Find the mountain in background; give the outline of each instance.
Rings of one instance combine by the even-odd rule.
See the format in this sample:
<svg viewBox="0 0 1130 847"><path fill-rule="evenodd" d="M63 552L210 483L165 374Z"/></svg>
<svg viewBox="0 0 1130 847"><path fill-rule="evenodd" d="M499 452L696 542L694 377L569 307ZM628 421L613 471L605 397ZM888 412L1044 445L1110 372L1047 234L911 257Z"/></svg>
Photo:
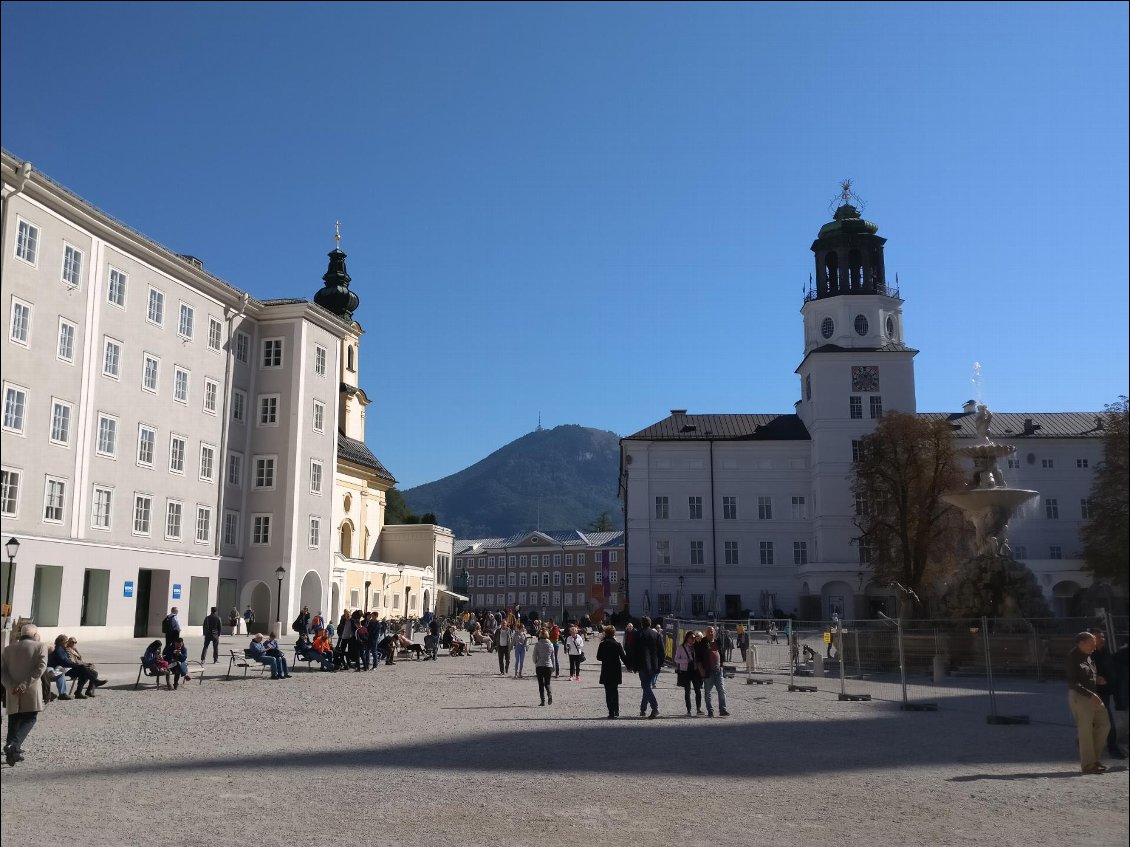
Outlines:
<svg viewBox="0 0 1130 847"><path fill-rule="evenodd" d="M472 466L447 477L401 492L406 505L416 514L435 513L439 524L451 528L459 539L505 536L528 529L587 529L604 512L612 519L610 529L621 529L622 514L617 495L617 479L619 468L619 436L612 432L572 425L562 425L549 430L539 429L508 444Z"/></svg>

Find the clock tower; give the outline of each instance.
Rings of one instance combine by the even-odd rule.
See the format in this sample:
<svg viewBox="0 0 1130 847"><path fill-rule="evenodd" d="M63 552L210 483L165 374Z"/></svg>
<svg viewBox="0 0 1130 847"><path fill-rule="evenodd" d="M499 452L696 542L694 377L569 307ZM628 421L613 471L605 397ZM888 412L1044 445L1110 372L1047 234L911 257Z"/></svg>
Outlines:
<svg viewBox="0 0 1130 847"><path fill-rule="evenodd" d="M917 351L905 345L901 299L898 288L887 284L884 254L885 239L877 234L879 226L861 217L858 198L852 193L850 181L845 180L832 221L822 226L812 246L816 271L801 310L804 329L804 357L796 372L800 378L801 399L796 403L797 413L811 434L814 529L817 559L810 567L814 576L850 573L858 577L850 582L865 586L869 571L866 552L852 542L858 533L853 524L855 505L849 484L854 456L861 438L872 430L885 411L916 412L913 359ZM845 551L855 558L851 561L828 561L845 557ZM845 611L850 617L855 610L849 607Z"/></svg>

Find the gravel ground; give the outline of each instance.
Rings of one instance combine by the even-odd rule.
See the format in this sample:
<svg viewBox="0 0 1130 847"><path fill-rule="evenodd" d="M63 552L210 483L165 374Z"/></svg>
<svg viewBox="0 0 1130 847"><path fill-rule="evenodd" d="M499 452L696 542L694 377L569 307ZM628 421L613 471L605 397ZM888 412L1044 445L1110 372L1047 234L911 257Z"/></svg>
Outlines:
<svg viewBox="0 0 1130 847"><path fill-rule="evenodd" d="M540 708L534 679L501 678L491 653L429 662L404 661L366 674L295 671L292 680L223 679L226 662L207 666L205 680L174 692L133 687L142 640L79 645L112 681L91 701L49 705L26 745L27 761L0 774L0 835L5 845L39 843L199 845L209 837L262 846L359 840L368 845L507 845L670 844L685 845L822 844L940 845L1127 844L1128 774L1124 766L1098 777L1079 774L1064 690L1048 690L1063 699L1061 720L1024 726L989 726L981 716L955 712L903 713L887 702L840 703L830 692L788 693L783 684L747 685L741 675L728 682L730 719L686 718L673 673L663 673L658 694L664 717L653 721L634 718L640 690L632 674L621 689L621 720L608 721L592 655L580 682L554 680L554 705ZM222 647L243 646L244 639L224 638Z"/></svg>

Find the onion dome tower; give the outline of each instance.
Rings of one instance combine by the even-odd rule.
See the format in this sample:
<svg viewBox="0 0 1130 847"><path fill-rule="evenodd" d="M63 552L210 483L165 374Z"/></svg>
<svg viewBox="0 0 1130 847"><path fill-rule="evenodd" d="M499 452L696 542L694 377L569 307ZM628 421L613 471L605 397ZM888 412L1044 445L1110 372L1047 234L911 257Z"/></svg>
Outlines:
<svg viewBox="0 0 1130 847"><path fill-rule="evenodd" d="M335 248L328 254L329 262L327 271L322 278L325 285L314 295L314 302L347 321L351 321L353 313L359 306L359 296L349 288L351 280L346 268L346 254L340 250L340 221L335 226Z"/></svg>
<svg viewBox="0 0 1130 847"><path fill-rule="evenodd" d="M834 212L833 221L822 226L811 248L815 256L816 286L815 295L817 299L847 294L888 294L886 288L883 250L886 239L877 235L878 225L862 219L859 209L851 201L857 199L851 188L851 180L844 180L839 197L841 204Z"/></svg>

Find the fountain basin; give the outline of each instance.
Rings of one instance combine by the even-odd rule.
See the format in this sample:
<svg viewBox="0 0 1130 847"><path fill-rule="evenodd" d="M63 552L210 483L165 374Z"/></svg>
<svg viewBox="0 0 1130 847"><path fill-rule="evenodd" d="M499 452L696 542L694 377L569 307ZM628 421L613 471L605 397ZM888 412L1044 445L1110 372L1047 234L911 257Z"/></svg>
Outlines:
<svg viewBox="0 0 1130 847"><path fill-rule="evenodd" d="M1010 514L1027 502L1039 496L1039 492L1034 490L1003 488L978 488L961 492L957 492L941 495L943 500L967 512L975 512L990 508L1001 508L1008 509Z"/></svg>

